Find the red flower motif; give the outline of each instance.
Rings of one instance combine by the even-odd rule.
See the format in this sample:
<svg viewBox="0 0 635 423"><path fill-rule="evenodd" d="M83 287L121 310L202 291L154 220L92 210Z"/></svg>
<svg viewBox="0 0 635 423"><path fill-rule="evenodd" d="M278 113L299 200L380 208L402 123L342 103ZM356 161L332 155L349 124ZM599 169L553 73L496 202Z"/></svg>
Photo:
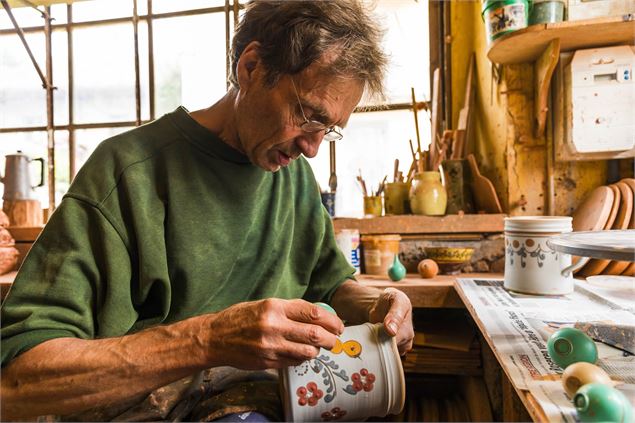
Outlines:
<svg viewBox="0 0 635 423"><path fill-rule="evenodd" d="M304 406L308 404L310 406L315 406L318 402L324 395L322 390L320 390L315 382L309 382L306 387L302 386L297 389L296 393L298 397L298 403L300 406Z"/></svg>
<svg viewBox="0 0 635 423"><path fill-rule="evenodd" d="M323 421L329 421L338 420L340 419L347 414L346 410L342 410L338 407L334 407L331 411L327 411L321 414L321 417Z"/></svg>
<svg viewBox="0 0 635 423"><path fill-rule="evenodd" d="M359 373L353 373L351 377L352 381L352 388L358 392L363 390L367 392L371 391L374 387L374 382L376 379L375 375L364 368L362 368Z"/></svg>

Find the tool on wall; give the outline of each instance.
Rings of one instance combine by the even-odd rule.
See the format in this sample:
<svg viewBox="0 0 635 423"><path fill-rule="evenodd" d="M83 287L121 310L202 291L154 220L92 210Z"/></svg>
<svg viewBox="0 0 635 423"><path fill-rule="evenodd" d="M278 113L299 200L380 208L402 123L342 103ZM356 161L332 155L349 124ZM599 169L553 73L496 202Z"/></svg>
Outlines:
<svg viewBox="0 0 635 423"><path fill-rule="evenodd" d="M335 142L330 142L329 145L330 172L328 184L331 192L333 193L337 190L336 161Z"/></svg>
<svg viewBox="0 0 635 423"><path fill-rule="evenodd" d="M473 104L474 96L473 82L474 76L475 59L474 54L472 54L470 60L466 82L465 95L463 107L460 111L457 126L452 143L451 159L460 159L464 157L464 153L466 149L466 143L469 139L470 117L470 110Z"/></svg>

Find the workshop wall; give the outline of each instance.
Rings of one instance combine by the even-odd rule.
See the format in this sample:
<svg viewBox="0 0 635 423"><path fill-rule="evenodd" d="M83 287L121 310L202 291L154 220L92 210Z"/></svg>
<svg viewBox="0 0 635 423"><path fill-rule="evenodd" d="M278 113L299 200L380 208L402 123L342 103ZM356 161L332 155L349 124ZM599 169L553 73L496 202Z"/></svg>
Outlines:
<svg viewBox="0 0 635 423"><path fill-rule="evenodd" d="M551 151L552 139L552 125L556 124L549 117L544 137L534 138L532 124L534 117L533 64L494 66L487 57L487 44L484 27L481 17L481 2L452 0L451 7L451 39L445 41L451 43L452 103L452 128L456 127L459 112L462 106L470 54L476 52L476 92L472 123L473 138L467 149L475 152L481 172L493 182L504 210L508 215L570 215L588 192L597 186L605 184L607 176L607 161L567 162L552 162L553 195L550 207L548 195L548 155Z"/></svg>

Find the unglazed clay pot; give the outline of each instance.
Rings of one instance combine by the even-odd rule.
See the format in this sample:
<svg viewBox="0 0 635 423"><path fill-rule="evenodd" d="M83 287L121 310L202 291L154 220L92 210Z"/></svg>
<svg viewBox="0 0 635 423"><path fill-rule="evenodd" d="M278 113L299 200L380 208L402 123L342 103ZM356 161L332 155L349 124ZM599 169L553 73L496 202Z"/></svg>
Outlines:
<svg viewBox="0 0 635 423"><path fill-rule="evenodd" d="M321 349L317 357L304 363L281 370L281 393L286 421L305 422L342 420L343 421L362 421L369 417L382 417L388 414L397 414L402 410L405 400L405 383L402 365L394 338L386 334L382 324L367 324L346 327L332 351Z"/></svg>
<svg viewBox="0 0 635 423"><path fill-rule="evenodd" d="M578 389L584 385L591 383L601 383L609 386L613 385L612 381L606 372L596 365L586 362L580 362L569 365L562 374L562 383L565 390L571 399L573 398Z"/></svg>

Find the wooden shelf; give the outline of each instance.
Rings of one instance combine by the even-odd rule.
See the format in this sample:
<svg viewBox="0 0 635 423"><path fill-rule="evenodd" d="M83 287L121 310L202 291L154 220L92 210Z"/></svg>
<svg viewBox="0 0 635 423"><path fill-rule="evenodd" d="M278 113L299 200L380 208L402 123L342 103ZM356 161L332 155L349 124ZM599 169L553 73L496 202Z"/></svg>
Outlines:
<svg viewBox="0 0 635 423"><path fill-rule="evenodd" d="M436 234L459 233L502 233L504 229L504 220L505 214L466 214L462 215L431 216L415 215L401 215L359 219L351 218L334 218L333 223L336 232L342 229L357 229L362 234Z"/></svg>
<svg viewBox="0 0 635 423"><path fill-rule="evenodd" d="M409 297L414 308L465 308L463 303L455 289L456 278L500 278L502 274L480 273L464 273L457 275L439 275L432 279L423 279L417 274L409 274L402 280L398 282L391 281L388 277L362 274L355 277L363 285L384 289L388 287L394 287L404 292Z"/></svg>
<svg viewBox="0 0 635 423"><path fill-rule="evenodd" d="M600 18L585 20L533 25L506 35L494 41L489 50L487 56L492 62L500 64L513 64L535 61L545 50L552 40L560 39L560 51L567 51L585 48L589 48L621 44L633 44L635 32L635 16L630 14L624 16Z"/></svg>

